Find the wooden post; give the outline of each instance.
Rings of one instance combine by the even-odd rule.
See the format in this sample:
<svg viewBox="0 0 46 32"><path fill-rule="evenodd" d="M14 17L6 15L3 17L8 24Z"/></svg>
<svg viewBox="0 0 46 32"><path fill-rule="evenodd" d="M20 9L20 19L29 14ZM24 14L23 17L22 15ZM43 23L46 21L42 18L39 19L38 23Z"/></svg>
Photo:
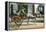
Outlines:
<svg viewBox="0 0 46 32"><path fill-rule="evenodd" d="M34 4L32 6L33 8L32 13L34 17L35 13Z"/></svg>

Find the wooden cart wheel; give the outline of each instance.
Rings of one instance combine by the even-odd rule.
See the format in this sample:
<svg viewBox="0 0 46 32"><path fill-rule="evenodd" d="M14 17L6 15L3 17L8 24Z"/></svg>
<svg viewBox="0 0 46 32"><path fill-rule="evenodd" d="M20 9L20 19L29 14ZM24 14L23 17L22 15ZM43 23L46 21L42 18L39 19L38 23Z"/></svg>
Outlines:
<svg viewBox="0 0 46 32"><path fill-rule="evenodd" d="M12 21L16 23L14 24L18 27L20 27L22 23L21 18L20 16L13 16L12 18L13 20Z"/></svg>

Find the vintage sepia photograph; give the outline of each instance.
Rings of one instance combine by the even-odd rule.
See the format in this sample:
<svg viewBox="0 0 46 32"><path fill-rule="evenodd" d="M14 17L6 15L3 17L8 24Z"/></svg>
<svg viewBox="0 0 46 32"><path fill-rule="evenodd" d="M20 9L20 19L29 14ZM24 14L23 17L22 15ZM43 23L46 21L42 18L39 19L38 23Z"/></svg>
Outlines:
<svg viewBox="0 0 46 32"><path fill-rule="evenodd" d="M39 29L44 28L44 3L30 3L18 2L6 2L6 6L5 6L7 9L6 8L7 12L7 21L4 22L7 22L6 26L7 30L13 30L26 29Z"/></svg>

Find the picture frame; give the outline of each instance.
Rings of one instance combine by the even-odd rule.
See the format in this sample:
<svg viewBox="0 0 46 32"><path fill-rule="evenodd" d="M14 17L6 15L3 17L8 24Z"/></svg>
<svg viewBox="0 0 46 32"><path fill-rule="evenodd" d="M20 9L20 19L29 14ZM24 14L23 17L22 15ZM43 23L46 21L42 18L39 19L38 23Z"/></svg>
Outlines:
<svg viewBox="0 0 46 32"><path fill-rule="evenodd" d="M6 1L5 4L5 30L8 30L6 31L11 30L15 30L28 29L37 29L44 28L44 3L30 3L18 2L10 2ZM40 7L40 8L39 9L39 7ZM42 8L41 9L41 7L42 7Z"/></svg>

